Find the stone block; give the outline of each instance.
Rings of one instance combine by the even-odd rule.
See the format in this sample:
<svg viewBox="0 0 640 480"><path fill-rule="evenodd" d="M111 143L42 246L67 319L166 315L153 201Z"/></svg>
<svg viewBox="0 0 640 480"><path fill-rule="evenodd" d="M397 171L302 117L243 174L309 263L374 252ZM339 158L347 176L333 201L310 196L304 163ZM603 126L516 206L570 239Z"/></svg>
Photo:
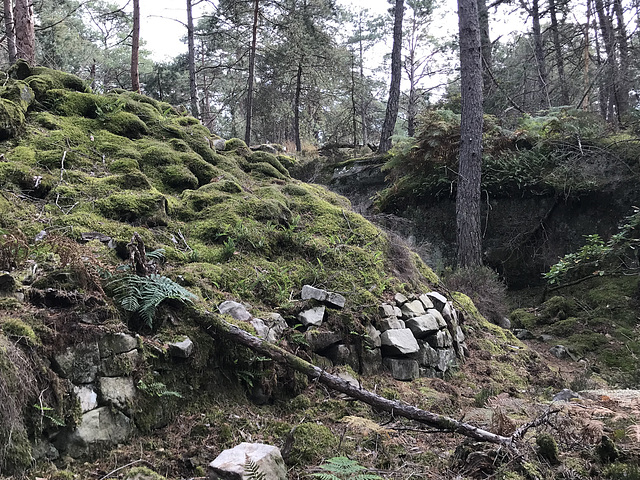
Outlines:
<svg viewBox="0 0 640 480"><path fill-rule="evenodd" d="M414 300L406 303L401 306L401 310L403 318L411 318L425 314L426 312L422 303L418 300Z"/></svg>
<svg viewBox="0 0 640 480"><path fill-rule="evenodd" d="M192 355L194 348L194 344L192 340L188 337L184 337L182 340L174 342L169 342L168 345L169 349L169 353L172 357L177 358L188 358Z"/></svg>
<svg viewBox="0 0 640 480"><path fill-rule="evenodd" d="M236 320L241 321L249 321L252 317L248 311L245 306L237 302L231 301L226 301L221 303L218 307L219 312L222 314L227 314Z"/></svg>
<svg viewBox="0 0 640 480"><path fill-rule="evenodd" d="M441 312L445 308L443 307L447 304L447 300L446 297L438 292L433 291L426 294L434 305L434 308Z"/></svg>
<svg viewBox="0 0 640 480"><path fill-rule="evenodd" d="M287 480L287 470L281 455L280 450L276 447L264 444L254 443L243 443L231 449L225 450L213 461L209 465L207 480L245 480L249 478L249 473L244 470L250 460L268 480Z"/></svg>
<svg viewBox="0 0 640 480"><path fill-rule="evenodd" d="M425 338L438 332L441 327L440 326L438 321L434 315L430 314L423 315L408 319L405 322L406 327L409 328L417 339Z"/></svg>
<svg viewBox="0 0 640 480"><path fill-rule="evenodd" d="M132 377L100 377L98 384L100 392L100 400L121 410L129 410L133 406L136 395L136 388Z"/></svg>
<svg viewBox="0 0 640 480"><path fill-rule="evenodd" d="M125 376L129 375L136 370L141 361L141 355L136 349L125 353L115 355L102 359L100 366L100 375L108 377Z"/></svg>
<svg viewBox="0 0 640 480"><path fill-rule="evenodd" d="M137 348L138 344L137 340L134 336L121 332L119 333L113 333L105 335L99 342L100 357L103 358L131 351Z"/></svg>
<svg viewBox="0 0 640 480"><path fill-rule="evenodd" d="M408 298L404 295L400 293L396 293L394 296L394 300L396 303L396 305L400 307L401 306L408 302Z"/></svg>
<svg viewBox="0 0 640 480"><path fill-rule="evenodd" d="M298 320L305 326L320 326L324 318L325 312L325 306L319 306L300 312L298 315Z"/></svg>
<svg viewBox="0 0 640 480"><path fill-rule="evenodd" d="M384 358L383 363L389 370L394 379L404 381L410 381L418 378L420 373L418 363L417 361L410 359Z"/></svg>
<svg viewBox="0 0 640 480"><path fill-rule="evenodd" d="M304 334L306 340L313 352L321 352L332 346L341 342L343 336L335 332L318 330L319 329L311 328Z"/></svg>
<svg viewBox="0 0 640 480"><path fill-rule="evenodd" d="M67 348L65 352L54 357L54 364L61 377L69 379L74 384L94 383L100 363L100 355L98 343L94 342L90 342Z"/></svg>
<svg viewBox="0 0 640 480"><path fill-rule="evenodd" d="M392 329L386 331L381 334L381 342L383 353L389 356L402 355L406 355L419 352L419 347L417 341L410 330L405 328L406 329Z"/></svg>
<svg viewBox="0 0 640 480"><path fill-rule="evenodd" d="M396 317L386 317L378 321L379 330L383 332L387 330L394 329L402 329L406 328L404 321L399 319Z"/></svg>
<svg viewBox="0 0 640 480"><path fill-rule="evenodd" d="M419 299L423 305L424 309L426 310L435 308L433 303L430 298L427 294L420 294Z"/></svg>
<svg viewBox="0 0 640 480"><path fill-rule="evenodd" d="M395 313L394 307L388 304L383 304L379 306L379 312L381 316L386 317L391 317L396 316Z"/></svg>

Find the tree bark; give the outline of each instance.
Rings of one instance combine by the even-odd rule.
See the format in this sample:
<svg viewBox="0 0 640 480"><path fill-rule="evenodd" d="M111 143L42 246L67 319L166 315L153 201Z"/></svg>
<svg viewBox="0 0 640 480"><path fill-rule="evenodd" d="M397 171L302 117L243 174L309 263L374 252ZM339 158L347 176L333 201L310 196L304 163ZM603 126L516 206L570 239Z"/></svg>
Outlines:
<svg viewBox="0 0 640 480"><path fill-rule="evenodd" d="M4 0L4 19L8 53L9 62L12 66L14 64L17 58L16 44L14 24L13 17L13 11L12 0Z"/></svg>
<svg viewBox="0 0 640 480"><path fill-rule="evenodd" d="M260 354L268 356L278 363L284 364L335 390L374 407L379 410L409 419L445 432L455 432L480 441L489 442L509 447L513 445L513 438L497 435L474 426L445 416L426 411L404 403L387 399L350 383L319 368L276 345L272 344L250 334L236 326L224 321L218 316L209 312L199 312L194 309L193 315L205 331L214 338L220 333Z"/></svg>
<svg viewBox="0 0 640 480"><path fill-rule="evenodd" d="M380 143L378 149L378 153L385 153L389 151L391 147L391 139L395 126L398 114L402 68L401 50L402 46L402 25L404 10L404 0L396 0L394 10L394 24L393 43L391 61L391 80L389 93L384 122L382 127Z"/></svg>
<svg viewBox="0 0 640 480"><path fill-rule="evenodd" d="M133 0L133 20L132 39L131 62L131 79L132 91L140 92L139 71L139 52L140 30L140 9L139 0Z"/></svg>
<svg viewBox="0 0 640 480"><path fill-rule="evenodd" d="M249 61L249 72L247 96L246 109L245 142L248 146L251 142L252 117L253 105L253 93L254 87L255 65L257 42L257 32L259 12L259 0L254 0L254 10L252 30L252 40Z"/></svg>
<svg viewBox="0 0 640 480"><path fill-rule="evenodd" d="M360 59L359 57L360 77L360 110L362 133L362 145L364 146L368 144L367 132L366 109L366 99L365 101L366 94L364 70L363 50L362 27L362 11L359 17L359 51Z"/></svg>
<svg viewBox="0 0 640 480"><path fill-rule="evenodd" d="M617 89L618 93L617 101L619 110L619 114L621 117L625 115L629 109L629 57L629 49L623 7L620 0L613 0L614 11L616 16L617 30L617 43L619 54L618 87Z"/></svg>
<svg viewBox="0 0 640 480"><path fill-rule="evenodd" d="M481 245L480 210L483 110L481 49L477 0L458 0L461 88L461 132L459 166L456 202L457 238L457 259L459 268L482 264Z"/></svg>
<svg viewBox="0 0 640 480"><path fill-rule="evenodd" d="M300 126L300 115L301 97L302 85L303 63L304 57L302 57L299 62L296 77L296 86L294 102L294 135L296 147L296 151L300 152L302 148L301 149Z"/></svg>
<svg viewBox="0 0 640 480"><path fill-rule="evenodd" d="M605 116L607 120L615 125L619 123L620 104L619 106L620 95L618 91L619 83L614 34L612 22L604 6L603 0L594 0L595 9L600 26L602 41L605 47L607 68L608 74L603 82L604 98L606 99Z"/></svg>
<svg viewBox="0 0 640 480"><path fill-rule="evenodd" d="M532 0L532 6L530 12L532 19L532 34L534 42L534 54L536 59L536 63L538 71L538 81L540 88L540 107L545 108L550 107L550 103L548 89L548 78L545 55L544 52L542 34L540 22L539 0Z"/></svg>
<svg viewBox="0 0 640 480"><path fill-rule="evenodd" d="M190 87L190 101L191 113L193 117L198 118L200 117L198 92L196 79L195 56L194 31L192 8L192 0L187 0L187 20L188 54L189 83Z"/></svg>
<svg viewBox="0 0 640 480"><path fill-rule="evenodd" d="M493 63L492 58L492 46L489 33L489 15L486 0L477 0L480 34L483 78L483 91L485 98L491 93L494 85L492 78L491 71Z"/></svg>
<svg viewBox="0 0 640 480"><path fill-rule="evenodd" d="M16 52L17 57L25 60L30 64L35 64L35 30L33 10L31 0L15 0L14 14L15 28Z"/></svg>
<svg viewBox="0 0 640 480"><path fill-rule="evenodd" d="M556 66L558 74L558 80L560 84L560 89L561 93L560 102L563 105L569 105L570 103L569 95L565 78L564 65L564 58L562 52L562 48L559 35L559 26L557 18L556 0L549 0L549 10L551 22L552 40L553 38L554 49L556 60Z"/></svg>

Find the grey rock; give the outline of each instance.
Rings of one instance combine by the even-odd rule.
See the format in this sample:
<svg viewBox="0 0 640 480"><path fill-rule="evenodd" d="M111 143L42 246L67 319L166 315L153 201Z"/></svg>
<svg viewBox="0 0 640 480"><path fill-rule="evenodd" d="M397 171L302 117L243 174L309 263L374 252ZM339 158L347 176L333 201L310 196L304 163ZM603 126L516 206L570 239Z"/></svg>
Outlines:
<svg viewBox="0 0 640 480"><path fill-rule="evenodd" d="M277 148L272 145L268 144L263 144L259 145L254 145L249 148L253 151L263 151L275 155L279 154Z"/></svg>
<svg viewBox="0 0 640 480"><path fill-rule="evenodd" d="M255 330L258 337L266 340L269 333L269 329L263 319L253 317L249 322Z"/></svg>
<svg viewBox="0 0 640 480"><path fill-rule="evenodd" d="M417 341L410 330L405 328L406 329L393 329L385 331L381 335L381 343L384 355L406 355L419 352L419 347Z"/></svg>
<svg viewBox="0 0 640 480"><path fill-rule="evenodd" d="M409 328L417 339L421 339L438 332L441 327L435 316L431 314L427 314L411 318L405 321L406 328Z"/></svg>
<svg viewBox="0 0 640 480"><path fill-rule="evenodd" d="M249 459L255 465L267 480L287 480L287 470L281 455L280 450L276 447L264 444L254 443L243 443L231 449L225 450L212 462L209 465L207 480L247 480L249 477L249 473L244 471Z"/></svg>
<svg viewBox="0 0 640 480"><path fill-rule="evenodd" d="M348 365L354 369L354 371L360 371L360 366L358 356L355 350L343 344L339 344L329 347L325 354L335 365Z"/></svg>
<svg viewBox="0 0 640 480"><path fill-rule="evenodd" d="M129 375L138 368L141 362L141 354L136 350L132 350L132 351L105 358L101 361L99 372L103 376L112 377Z"/></svg>
<svg viewBox="0 0 640 480"><path fill-rule="evenodd" d="M138 342L135 337L125 333L113 333L105 335L99 342L100 357L103 358L122 353L128 352L137 348Z"/></svg>
<svg viewBox="0 0 640 480"><path fill-rule="evenodd" d="M323 303L327 297L327 291L320 289L314 287L309 285L304 285L301 294L301 299L305 300L313 299Z"/></svg>
<svg viewBox="0 0 640 480"><path fill-rule="evenodd" d="M422 341L418 341L420 348L418 353L413 357L418 361L419 366L424 367L430 367L434 368L438 364L439 358L437 351L433 348L426 342Z"/></svg>
<svg viewBox="0 0 640 480"><path fill-rule="evenodd" d="M550 342L554 341L556 339L551 335L545 334L541 334L538 338L539 341L547 343Z"/></svg>
<svg viewBox="0 0 640 480"><path fill-rule="evenodd" d="M4 271L0 271L0 293L11 293L15 291L16 287L16 282L12 275L8 272Z"/></svg>
<svg viewBox="0 0 640 480"><path fill-rule="evenodd" d="M579 399L582 397L577 393L572 391L572 390L566 388L554 395L552 401L555 401L553 402L562 401L568 402L574 399Z"/></svg>
<svg viewBox="0 0 640 480"><path fill-rule="evenodd" d="M276 340L280 338L288 328L288 325L284 318L278 313L270 313L265 316L265 322L269 329L269 333L268 338L275 337Z"/></svg>
<svg viewBox="0 0 640 480"><path fill-rule="evenodd" d="M326 370L330 369L335 366L334 365L332 361L328 358L324 356L318 354L312 353L311 356L312 363L318 367Z"/></svg>
<svg viewBox="0 0 640 480"><path fill-rule="evenodd" d="M103 243L108 243L112 241L112 237L102 233L98 232L85 232L81 234L81 241L87 242L97 240Z"/></svg>
<svg viewBox="0 0 640 480"><path fill-rule="evenodd" d="M54 356L54 363L59 374L63 377L69 379L73 384L94 383L100 362L100 356L98 344L95 342L91 342L67 348L64 353Z"/></svg>
<svg viewBox="0 0 640 480"><path fill-rule="evenodd" d="M408 298L404 295L400 293L396 293L394 296L394 300L395 300L397 306L401 307L403 305L407 302L408 302Z"/></svg>
<svg viewBox="0 0 640 480"><path fill-rule="evenodd" d="M494 323L504 329L510 329L511 327L511 321L506 317L501 317L494 319Z"/></svg>
<svg viewBox="0 0 640 480"><path fill-rule="evenodd" d="M102 402L112 405L121 410L130 410L134 404L136 393L136 389L133 377L100 377L98 385L100 392L100 398Z"/></svg>
<svg viewBox="0 0 640 480"><path fill-rule="evenodd" d="M414 300L406 303L401 306L401 311L404 318L411 318L425 314L426 312L423 305L421 301L418 300Z"/></svg>
<svg viewBox="0 0 640 480"><path fill-rule="evenodd" d="M459 343L461 343L465 341L465 336L463 332L461 327L458 325L457 324L456 331L456 341Z"/></svg>
<svg viewBox="0 0 640 480"><path fill-rule="evenodd" d="M366 326L367 334L364 340L366 347L375 348L379 348L381 345L381 340L380 338L381 332L372 325L370 324Z"/></svg>
<svg viewBox="0 0 640 480"><path fill-rule="evenodd" d="M350 384L355 387L360 388L360 382L352 375L348 372L344 371L338 371L335 375Z"/></svg>
<svg viewBox="0 0 640 480"><path fill-rule="evenodd" d="M305 326L320 326L324 318L325 310L325 306L319 306L300 312L298 315L298 320Z"/></svg>
<svg viewBox="0 0 640 480"><path fill-rule="evenodd" d="M311 328L305 332L304 336L312 351L316 352L320 352L342 341L342 337L339 333L328 331L323 331L313 328Z"/></svg>
<svg viewBox="0 0 640 480"><path fill-rule="evenodd" d="M561 345L555 345L549 349L549 353L550 353L554 356L559 359L567 359L571 358L570 354L568 350L565 346Z"/></svg>
<svg viewBox="0 0 640 480"><path fill-rule="evenodd" d="M34 460L47 460L52 461L58 459L60 456L59 452L52 443L45 439L37 439L32 449L32 455Z"/></svg>
<svg viewBox="0 0 640 480"><path fill-rule="evenodd" d="M434 348L447 348L452 346L452 339L450 333L446 330L439 330L436 334L428 337L426 337L426 341Z"/></svg>
<svg viewBox="0 0 640 480"><path fill-rule="evenodd" d="M379 312L381 316L386 317L391 317L396 316L395 312L394 307L388 304L381 304L379 308Z"/></svg>
<svg viewBox="0 0 640 480"><path fill-rule="evenodd" d="M447 300L446 297L438 292L433 291L426 294L430 300L431 300L434 305L435 309L436 309L441 312L445 308L443 307L447 304Z"/></svg>
<svg viewBox="0 0 640 480"><path fill-rule="evenodd" d="M396 317L387 317L378 321L378 326L380 330L384 332L384 331L392 329L401 329L406 328L404 321L399 319Z"/></svg>
<svg viewBox="0 0 640 480"><path fill-rule="evenodd" d="M368 376L374 375L380 373L382 369L382 356L380 348L369 349L365 348L362 353L361 371L363 375Z"/></svg>
<svg viewBox="0 0 640 480"><path fill-rule="evenodd" d="M224 301L217 307L221 314L228 314L236 320L241 321L247 321L252 318L251 314L248 312L245 306L237 302L231 301Z"/></svg>
<svg viewBox="0 0 640 480"><path fill-rule="evenodd" d="M215 150L220 151L224 151L226 143L225 140L220 138L221 139L214 139L211 143L212 146Z"/></svg>
<svg viewBox="0 0 640 480"><path fill-rule="evenodd" d="M325 302L328 306L330 306L334 308L343 308L345 305L346 301L345 297L340 294L333 292L328 292L327 298Z"/></svg>
<svg viewBox="0 0 640 480"><path fill-rule="evenodd" d="M420 294L419 299L423 305L423 306L425 310L434 308L434 305L429 296L425 294Z"/></svg>
<svg viewBox="0 0 640 480"><path fill-rule="evenodd" d="M447 324L440 311L436 309L431 309L427 310L427 313L434 316L438 322L440 328L446 328Z"/></svg>
<svg viewBox="0 0 640 480"><path fill-rule="evenodd" d="M400 308L401 307L395 306L393 307L394 311L394 316L400 318L402 316L402 312Z"/></svg>
<svg viewBox="0 0 640 480"><path fill-rule="evenodd" d="M404 381L410 381L418 378L420 373L418 363L416 360L408 359L388 358L384 358L383 363L389 370L394 379Z"/></svg>
<svg viewBox="0 0 640 480"><path fill-rule="evenodd" d="M101 407L83 414L78 428L68 436L60 438L59 449L64 451L73 458L81 458L97 453L105 448L124 442L129 439L135 430L134 422L121 412L113 411L108 407Z"/></svg>
<svg viewBox="0 0 640 480"><path fill-rule="evenodd" d="M435 365L436 369L442 372L446 372L448 370L456 364L456 357L455 353L451 347L446 349L436 349L438 356L438 363Z"/></svg>
<svg viewBox="0 0 640 480"><path fill-rule="evenodd" d="M524 329L514 329L513 332L516 337L520 340L530 340L534 339L534 335L528 330Z"/></svg>
<svg viewBox="0 0 640 480"><path fill-rule="evenodd" d="M169 350L169 354L173 357L178 358L188 358L192 355L194 348L194 343L189 337L185 336L182 340L168 343Z"/></svg>
<svg viewBox="0 0 640 480"><path fill-rule="evenodd" d="M421 367L420 370L420 376L424 377L435 378L439 378L444 379L444 372L441 372L432 367Z"/></svg>
<svg viewBox="0 0 640 480"><path fill-rule="evenodd" d="M74 386L73 389L75 394L79 401L82 414L85 413L98 407L97 394L94 389L92 385L83 385L79 386Z"/></svg>
<svg viewBox="0 0 640 480"><path fill-rule="evenodd" d="M453 306L452 302L448 301L444 306L441 313L444 319L448 324L450 323L453 325L458 324L457 313Z"/></svg>

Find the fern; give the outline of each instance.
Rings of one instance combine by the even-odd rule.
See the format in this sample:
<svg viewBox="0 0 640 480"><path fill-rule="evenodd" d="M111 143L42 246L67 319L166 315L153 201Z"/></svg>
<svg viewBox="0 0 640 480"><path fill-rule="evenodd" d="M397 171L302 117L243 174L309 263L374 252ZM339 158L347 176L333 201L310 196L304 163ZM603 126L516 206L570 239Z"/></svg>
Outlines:
<svg viewBox="0 0 640 480"><path fill-rule="evenodd" d="M267 480L267 477L264 472L261 471L257 463L250 459L248 455L245 454L245 463L244 467L246 478L248 480Z"/></svg>
<svg viewBox="0 0 640 480"><path fill-rule="evenodd" d="M112 278L106 285L111 288L115 301L125 310L133 313L137 313L148 327L152 327L157 307L165 300L174 299L184 302L193 302L197 297L191 292L167 277L157 274L152 274L146 277L127 273Z"/></svg>
<svg viewBox="0 0 640 480"><path fill-rule="evenodd" d="M318 478L321 480L384 480L379 475L364 472L366 468L358 464L357 462L346 457L334 457L327 460L319 467L327 472L320 472L311 474L312 477Z"/></svg>

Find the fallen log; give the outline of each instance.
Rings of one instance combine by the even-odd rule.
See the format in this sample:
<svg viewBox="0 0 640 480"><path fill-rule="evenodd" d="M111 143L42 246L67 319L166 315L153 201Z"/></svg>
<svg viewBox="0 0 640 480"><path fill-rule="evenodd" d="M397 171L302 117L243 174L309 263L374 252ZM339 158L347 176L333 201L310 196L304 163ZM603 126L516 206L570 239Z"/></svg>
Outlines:
<svg viewBox="0 0 640 480"><path fill-rule="evenodd" d="M285 364L334 390L346 394L379 410L383 411L412 420L444 432L458 433L479 441L488 442L508 447L514 447L512 438L498 435L466 423L458 421L449 417L426 411L410 405L387 399L367 390L354 385L302 359L278 346L254 336L234 325L225 321L221 316L207 311L201 311L193 308L193 316L209 335L215 338L216 334L221 333L234 341L270 358L279 363Z"/></svg>

